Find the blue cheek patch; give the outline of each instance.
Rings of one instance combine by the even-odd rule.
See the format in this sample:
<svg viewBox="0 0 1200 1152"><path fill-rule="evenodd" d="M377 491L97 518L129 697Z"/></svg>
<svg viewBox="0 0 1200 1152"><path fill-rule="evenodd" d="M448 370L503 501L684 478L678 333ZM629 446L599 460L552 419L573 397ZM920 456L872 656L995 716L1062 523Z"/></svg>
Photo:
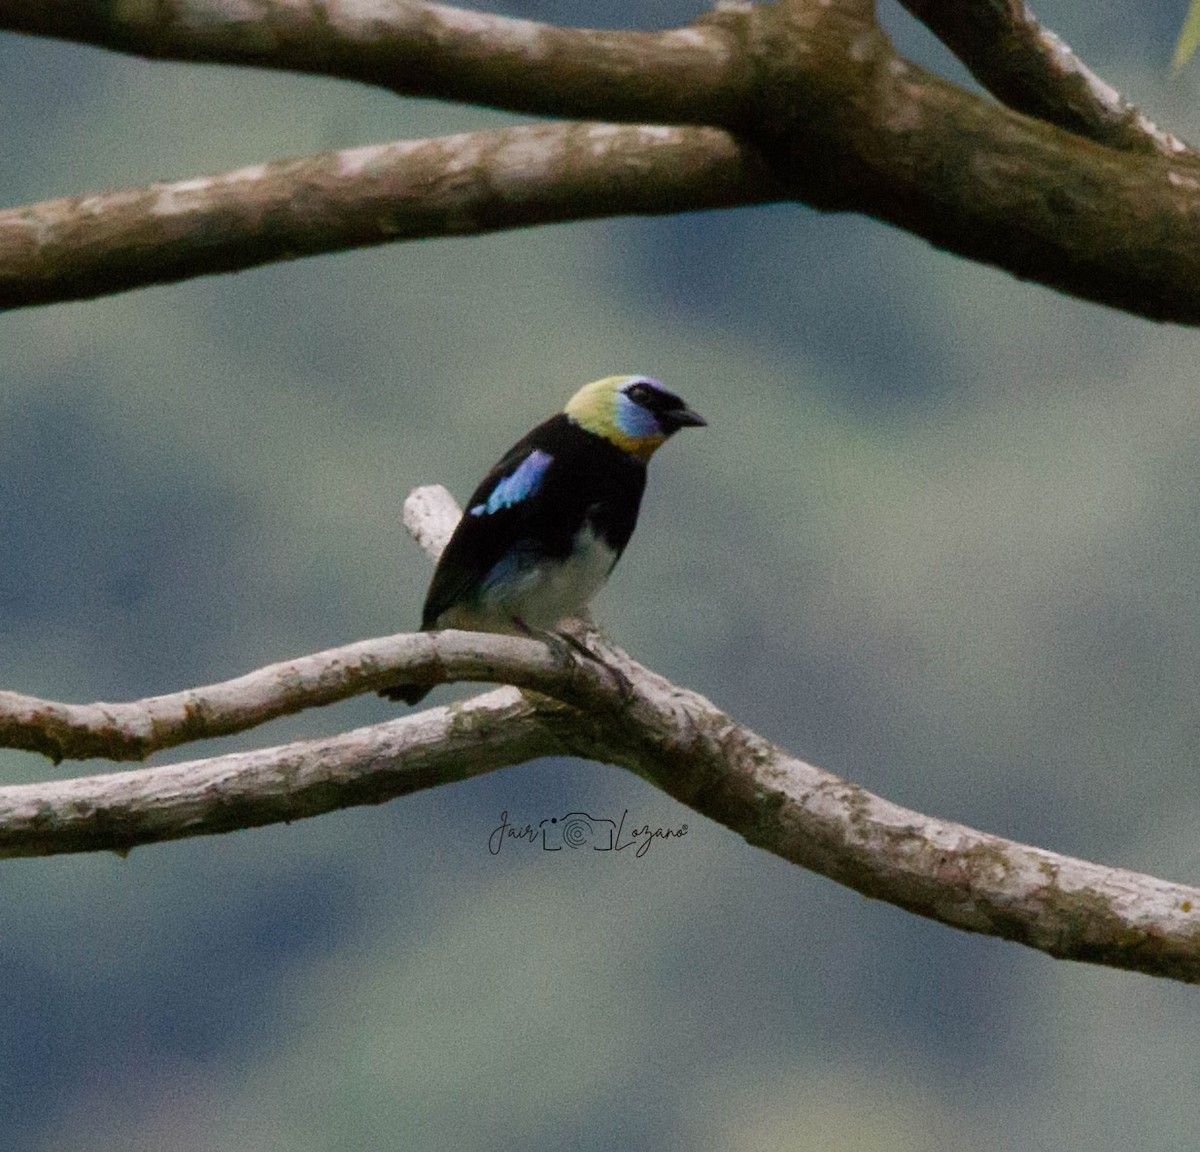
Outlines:
<svg viewBox="0 0 1200 1152"><path fill-rule="evenodd" d="M485 503L477 504L469 509L469 514L476 516L491 514L530 498L537 492L553 460L551 455L539 449L534 449L513 472L499 481L492 490Z"/></svg>
<svg viewBox="0 0 1200 1152"><path fill-rule="evenodd" d="M615 423L620 432L633 439L661 437L662 431L653 413L637 404L620 391L616 394Z"/></svg>

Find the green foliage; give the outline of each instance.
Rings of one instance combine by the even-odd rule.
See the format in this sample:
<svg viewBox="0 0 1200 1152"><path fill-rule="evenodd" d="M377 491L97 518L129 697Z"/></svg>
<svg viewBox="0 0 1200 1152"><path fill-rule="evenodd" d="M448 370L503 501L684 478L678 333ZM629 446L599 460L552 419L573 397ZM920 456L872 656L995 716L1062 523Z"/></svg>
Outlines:
<svg viewBox="0 0 1200 1152"><path fill-rule="evenodd" d="M1172 60L1172 68L1177 71L1187 64L1200 44L1200 0L1193 0L1190 7L1176 44Z"/></svg>

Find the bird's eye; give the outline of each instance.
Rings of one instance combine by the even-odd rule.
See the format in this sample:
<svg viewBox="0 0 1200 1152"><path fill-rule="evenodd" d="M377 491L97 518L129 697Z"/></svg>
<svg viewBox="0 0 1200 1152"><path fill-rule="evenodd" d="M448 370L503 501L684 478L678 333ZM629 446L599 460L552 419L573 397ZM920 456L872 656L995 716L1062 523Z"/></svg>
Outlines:
<svg viewBox="0 0 1200 1152"><path fill-rule="evenodd" d="M634 385L627 390L626 395L635 403L645 406L651 398L651 390L648 386L639 383Z"/></svg>

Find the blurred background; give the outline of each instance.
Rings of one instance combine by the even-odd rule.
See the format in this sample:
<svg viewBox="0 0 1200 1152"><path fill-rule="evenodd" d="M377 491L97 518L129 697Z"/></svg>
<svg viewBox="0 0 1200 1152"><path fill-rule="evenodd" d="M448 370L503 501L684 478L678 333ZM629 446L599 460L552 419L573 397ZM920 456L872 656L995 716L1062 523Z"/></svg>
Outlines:
<svg viewBox="0 0 1200 1152"><path fill-rule="evenodd" d="M411 487L443 481L461 500L501 451L589 379L617 371L654 373L708 418L709 429L674 440L655 460L639 532L597 609L617 643L793 751L907 806L1064 852L1200 883L1200 468L1197 335L1081 304L946 255L875 222L788 206L650 220L619 220L379 249L0 317L0 686L63 700L129 699L229 677L271 661L416 625L430 566L399 523ZM763 854L616 768L571 761L543 761L395 802L296 824L109 855L0 862L0 1127L14 1150L317 1150L388 1147L644 1149L1171 1149L1195 1146L1200 996L1195 988L1068 963L922 921ZM505 117L314 79L134 60L101 51L0 35L2 204L215 173L280 156L508 123ZM1169 80L1166 66L1186 6L1042 0L1037 15L1165 128L1200 139L1198 68ZM690 831L641 858L486 846L502 810L521 823L578 810ZM509 0L496 11L576 24L658 29L698 15L697 4ZM160 763L339 730L396 714L373 697L162 757ZM901 49L961 82L964 73L897 7L881 11ZM0 752L6 783L103 770Z"/></svg>

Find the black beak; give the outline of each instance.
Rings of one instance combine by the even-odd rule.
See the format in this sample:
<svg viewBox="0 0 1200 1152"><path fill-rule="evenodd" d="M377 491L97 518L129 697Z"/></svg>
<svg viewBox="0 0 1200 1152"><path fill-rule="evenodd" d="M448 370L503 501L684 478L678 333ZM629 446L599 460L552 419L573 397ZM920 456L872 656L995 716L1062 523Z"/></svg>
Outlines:
<svg viewBox="0 0 1200 1152"><path fill-rule="evenodd" d="M678 408L658 413L658 419L667 431L672 432L686 426L699 427L707 426L707 421L696 413L686 407Z"/></svg>

